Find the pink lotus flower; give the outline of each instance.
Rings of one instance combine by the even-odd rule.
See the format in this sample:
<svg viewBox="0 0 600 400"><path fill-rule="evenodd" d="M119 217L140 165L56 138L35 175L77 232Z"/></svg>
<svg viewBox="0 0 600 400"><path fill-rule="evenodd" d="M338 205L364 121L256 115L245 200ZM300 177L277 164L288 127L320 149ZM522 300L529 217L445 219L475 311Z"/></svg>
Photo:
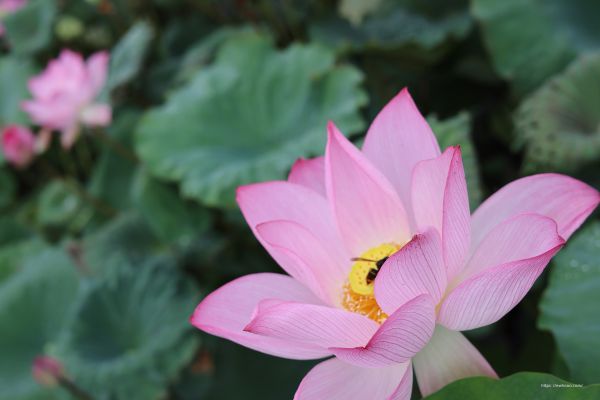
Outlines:
<svg viewBox="0 0 600 400"><path fill-rule="evenodd" d="M71 147L80 132L80 124L91 127L106 126L111 123L111 105L95 102L106 82L109 58L108 52L100 52L93 55L85 62L82 56L69 50L63 50L58 59L52 60L43 72L29 81L29 88L35 99L23 103L23 108L35 123L46 129L62 131L61 142L65 148Z"/></svg>
<svg viewBox="0 0 600 400"><path fill-rule="evenodd" d="M35 150L36 142L35 137L29 129L25 127L17 125L9 125L4 130L2 134L2 150L7 161L19 168L25 168L33 159L35 155Z"/></svg>
<svg viewBox="0 0 600 400"><path fill-rule="evenodd" d="M27 4L27 0L0 0L0 20L8 15L13 13L17 11L23 7ZM0 36L4 35L5 31L4 26L0 23Z"/></svg>
<svg viewBox="0 0 600 400"><path fill-rule="evenodd" d="M253 274L234 280L206 297L197 307L190 322L202 330L269 354L296 359L315 359L334 355L316 366L304 377L295 396L295 400L352 399L410 399L413 367L422 394L427 395L460 378L479 375L496 377L494 370L460 331L481 327L499 320L523 298L548 262L600 202L598 191L570 177L554 174L542 174L519 179L497 192L470 215L460 147L450 147L442 155L435 137L415 105L405 89L382 110L369 130L361 153L330 123L325 157L296 162L287 180L241 186L236 198L246 219L259 241L290 276L270 273Z"/></svg>

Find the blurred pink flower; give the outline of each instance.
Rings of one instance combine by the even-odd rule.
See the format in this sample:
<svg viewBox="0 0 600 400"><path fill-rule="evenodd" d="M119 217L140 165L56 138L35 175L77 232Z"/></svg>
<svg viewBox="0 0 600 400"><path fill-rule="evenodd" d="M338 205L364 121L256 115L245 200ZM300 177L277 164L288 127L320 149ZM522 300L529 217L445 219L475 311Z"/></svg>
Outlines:
<svg viewBox="0 0 600 400"><path fill-rule="evenodd" d="M35 150L36 142L34 134L27 128L19 125L9 125L2 131L2 150L6 160L18 168L24 168L32 161L35 155Z"/></svg>
<svg viewBox="0 0 600 400"><path fill-rule="evenodd" d="M78 136L81 124L92 127L109 125L112 117L110 105L94 102L106 83L109 58L108 52L100 52L93 55L85 62L82 56L69 50L63 50L58 59L52 60L43 72L29 81L29 87L34 99L23 103L23 108L35 123L47 129L58 130L62 132L61 141L65 148L69 148Z"/></svg>
<svg viewBox="0 0 600 400"><path fill-rule="evenodd" d="M422 395L427 395L460 378L478 375L496 377L494 370L461 332L494 323L512 309L526 294L549 261L600 202L598 191L572 178L556 174L542 174L519 179L501 189L470 214L460 147L451 147L441 153L437 140L406 90L402 91L382 110L371 125L361 152L330 123L325 157L296 162L287 181L264 182L238 188L237 201L255 236L289 275L267 273L254 274L236 279L207 296L197 307L190 322L202 330L269 354L296 359L313 359L336 356L315 366L303 380L295 396L295 400L350 399L410 399L413 367Z"/></svg>
<svg viewBox="0 0 600 400"><path fill-rule="evenodd" d="M57 360L51 357L45 356L40 356L35 358L32 368L32 374L34 378L40 385L47 386L56 386L59 382L60 379L64 377L64 372L62 364Z"/></svg>
<svg viewBox="0 0 600 400"><path fill-rule="evenodd" d="M0 21L6 16L15 12L27 4L27 0L0 0ZM4 35L5 30L3 25L0 22L0 36Z"/></svg>

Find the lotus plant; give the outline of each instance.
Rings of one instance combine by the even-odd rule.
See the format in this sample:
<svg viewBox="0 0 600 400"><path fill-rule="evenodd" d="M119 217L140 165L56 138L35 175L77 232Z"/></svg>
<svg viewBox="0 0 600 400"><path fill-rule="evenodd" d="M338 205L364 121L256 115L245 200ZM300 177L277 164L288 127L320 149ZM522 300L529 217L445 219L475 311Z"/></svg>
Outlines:
<svg viewBox="0 0 600 400"><path fill-rule="evenodd" d="M9 125L2 131L2 138L1 142L2 146L2 151L6 160L11 164L20 169L27 167L33 159L35 155L36 141L34 134L26 127L18 125Z"/></svg>
<svg viewBox="0 0 600 400"><path fill-rule="evenodd" d="M542 174L516 180L495 193L471 215L460 147L450 147L442 153L434 135L405 88L380 113L370 127L361 152L329 122L325 157L296 161L287 180L261 183L240 187L236 199L256 238L288 274L263 273L248 275L232 281L206 297L195 310L190 322L201 330L265 353L293 359L315 359L334 356L314 367L301 382L294 399L301 400L344 399L410 399L414 370L421 393L426 396L452 381L469 376L497 377L495 371L460 331L482 327L498 321L522 299L549 262L600 201L599 192L579 181L559 174Z"/></svg>
<svg viewBox="0 0 600 400"><path fill-rule="evenodd" d="M64 148L70 148L78 137L82 125L90 127L100 127L109 125L112 118L112 112L109 104L96 101L106 82L108 69L109 55L105 52L98 52L85 61L80 54L67 50L63 50L58 58L51 61L43 72L29 81L29 88L34 100L25 101L22 105L23 109L28 113L34 123L42 127L42 136L47 136L48 131L57 130L61 132L61 142Z"/></svg>

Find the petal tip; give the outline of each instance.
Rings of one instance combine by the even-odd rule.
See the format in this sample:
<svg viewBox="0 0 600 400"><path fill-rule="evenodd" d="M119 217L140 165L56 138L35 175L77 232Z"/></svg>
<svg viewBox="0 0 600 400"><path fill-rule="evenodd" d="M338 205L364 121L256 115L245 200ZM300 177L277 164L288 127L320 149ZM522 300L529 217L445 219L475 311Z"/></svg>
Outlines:
<svg viewBox="0 0 600 400"><path fill-rule="evenodd" d="M342 135L340 130L338 128L333 121L329 120L327 124L327 128L329 141L333 139L337 140L340 135Z"/></svg>

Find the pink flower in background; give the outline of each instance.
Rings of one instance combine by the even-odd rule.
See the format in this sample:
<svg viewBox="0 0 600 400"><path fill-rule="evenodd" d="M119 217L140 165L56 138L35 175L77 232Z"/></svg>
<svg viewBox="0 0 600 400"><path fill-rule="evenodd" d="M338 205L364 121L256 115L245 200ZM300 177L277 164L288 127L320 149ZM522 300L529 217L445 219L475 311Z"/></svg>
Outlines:
<svg viewBox="0 0 600 400"><path fill-rule="evenodd" d="M82 56L69 50L63 50L58 59L52 60L43 72L29 81L29 88L33 96L33 100L23 102L23 108L35 123L46 129L59 130L62 134L61 141L64 147L68 148L73 144L79 133L81 124L91 127L106 126L111 122L111 107L107 104L95 102L106 82L108 68L109 56L107 52L100 52L93 55L85 62Z"/></svg>
<svg viewBox="0 0 600 400"><path fill-rule="evenodd" d="M2 131L2 150L6 160L18 168L24 168L32 161L35 155L36 140L34 135L28 128L17 125L9 125Z"/></svg>
<svg viewBox="0 0 600 400"><path fill-rule="evenodd" d="M61 378L64 377L64 370L62 364L57 360L51 357L45 356L40 356L35 358L32 368L32 374L34 378L40 385L47 386L56 386Z"/></svg>
<svg viewBox="0 0 600 400"><path fill-rule="evenodd" d="M0 20L4 18L4 17L17 11L23 7L27 4L27 0L0 0ZM0 23L0 36L4 35L4 26Z"/></svg>
<svg viewBox="0 0 600 400"><path fill-rule="evenodd" d="M598 191L572 178L556 174L535 175L512 182L492 196L470 215L460 147L451 147L442 153L435 137L415 105L405 89L382 110L369 129L361 152L330 123L325 157L296 162L287 180L243 186L237 192L238 203L255 236L289 275L268 273L252 274L230 282L205 298L197 307L190 322L202 330L265 353L293 359L314 359L335 356L315 366L301 382L295 400L350 399L410 399L413 368L422 394L427 395L460 378L479 375L496 377L494 370L460 331L478 328L499 320L523 298L549 261L600 202Z"/></svg>

